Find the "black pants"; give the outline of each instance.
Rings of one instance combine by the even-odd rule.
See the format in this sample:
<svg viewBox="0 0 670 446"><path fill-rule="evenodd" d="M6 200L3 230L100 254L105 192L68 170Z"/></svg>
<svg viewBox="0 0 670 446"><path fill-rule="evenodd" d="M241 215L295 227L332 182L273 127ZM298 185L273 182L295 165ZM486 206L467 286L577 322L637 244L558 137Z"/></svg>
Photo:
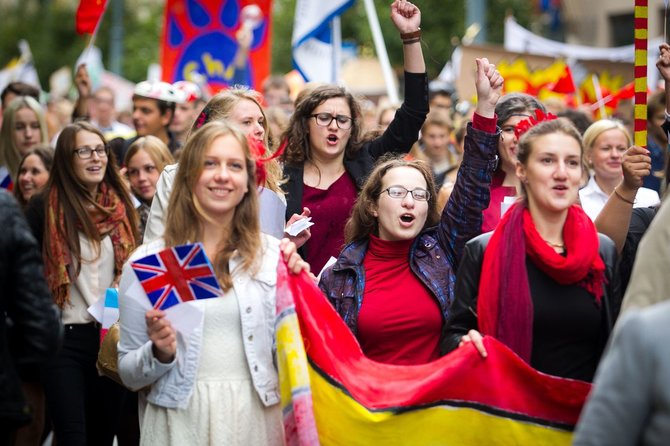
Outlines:
<svg viewBox="0 0 670 446"><path fill-rule="evenodd" d="M65 336L62 351L44 368L43 379L47 406L52 417L57 444L63 446L111 445L117 429L122 407L127 390L109 379L98 375L95 364L100 343L99 328L93 324L65 325Z"/></svg>

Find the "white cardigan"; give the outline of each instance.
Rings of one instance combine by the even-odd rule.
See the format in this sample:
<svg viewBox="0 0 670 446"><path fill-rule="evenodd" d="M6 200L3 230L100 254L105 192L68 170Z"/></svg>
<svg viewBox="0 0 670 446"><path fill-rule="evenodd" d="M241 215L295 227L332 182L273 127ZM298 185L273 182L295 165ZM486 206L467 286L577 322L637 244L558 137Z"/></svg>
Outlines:
<svg viewBox="0 0 670 446"><path fill-rule="evenodd" d="M204 315L200 312L199 325L187 333L177 332L177 354L171 363L163 364L153 356L152 345L147 333L145 314L152 307L128 262L161 251L165 245L162 238L139 247L124 267L119 292L120 331L119 354L119 373L124 383L131 389L139 389L150 385L151 389L147 398L149 402L166 408L186 408L193 391L199 363ZM255 389L264 405L269 406L279 403L278 376L274 361L275 345L275 299L279 253L279 240L261 233L262 240L261 267L253 277L243 271L236 270L241 258L234 256L230 261L229 267L233 274L233 287L238 297L245 354ZM189 310L190 303L184 303L168 309L169 314L173 310ZM133 296L144 293L144 299Z"/></svg>

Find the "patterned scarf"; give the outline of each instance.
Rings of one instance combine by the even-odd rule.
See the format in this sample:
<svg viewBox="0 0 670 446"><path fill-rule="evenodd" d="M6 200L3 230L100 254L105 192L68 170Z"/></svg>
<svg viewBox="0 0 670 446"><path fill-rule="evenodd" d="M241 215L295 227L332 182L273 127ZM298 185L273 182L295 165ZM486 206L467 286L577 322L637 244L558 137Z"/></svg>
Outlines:
<svg viewBox="0 0 670 446"><path fill-rule="evenodd" d="M63 308L64 304L69 302L70 297L69 292L74 270L73 260L67 243L65 239L65 222L56 188L52 188L48 195L48 204L46 212L46 222L44 246L45 274L56 304ZM120 275L124 263L136 246L132 227L126 213L125 205L116 192L102 182L96 201L100 208L94 207L89 210L89 217L98 230L101 239L109 234L113 245L115 264L115 281Z"/></svg>
<svg viewBox="0 0 670 446"><path fill-rule="evenodd" d="M484 254L477 308L479 329L484 334L496 337L529 363L532 349L533 309L526 267L526 254L535 265L560 285L575 284L585 289L594 296L597 303L601 301L605 279L605 266L599 254L599 244L597 232L593 223L579 206L574 205L569 208L563 231L563 236L567 255L561 255L545 242L536 229L529 211L524 203L517 203L505 214L490 240Z"/></svg>

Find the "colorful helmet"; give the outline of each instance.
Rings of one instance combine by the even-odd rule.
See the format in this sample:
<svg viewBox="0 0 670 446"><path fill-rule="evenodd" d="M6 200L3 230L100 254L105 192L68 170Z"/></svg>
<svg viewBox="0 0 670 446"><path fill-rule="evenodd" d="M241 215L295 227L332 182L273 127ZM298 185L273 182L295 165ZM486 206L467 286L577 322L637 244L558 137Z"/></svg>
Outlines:
<svg viewBox="0 0 670 446"><path fill-rule="evenodd" d="M187 81L178 81L173 84L174 88L182 93L184 97L184 102L193 102L203 98L202 92L198 85L193 82Z"/></svg>
<svg viewBox="0 0 670 446"><path fill-rule="evenodd" d="M160 81L142 81L135 86L134 95L168 102L181 103L185 101L185 95L168 83Z"/></svg>

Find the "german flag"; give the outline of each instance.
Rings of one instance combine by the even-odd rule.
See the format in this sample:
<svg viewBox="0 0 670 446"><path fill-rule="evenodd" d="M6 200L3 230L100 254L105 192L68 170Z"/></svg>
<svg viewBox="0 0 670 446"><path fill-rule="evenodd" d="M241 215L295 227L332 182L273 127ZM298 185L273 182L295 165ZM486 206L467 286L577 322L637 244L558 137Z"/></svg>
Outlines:
<svg viewBox="0 0 670 446"><path fill-rule="evenodd" d="M397 366L378 363L365 357L353 335L320 291L305 273L300 276L289 275L280 261L277 290L277 319L276 328L281 397L287 445L570 445L574 427L591 386L584 382L548 376L531 368L510 350L493 338L484 338L489 357L483 359L472 346L461 348L431 363L415 366Z"/></svg>

